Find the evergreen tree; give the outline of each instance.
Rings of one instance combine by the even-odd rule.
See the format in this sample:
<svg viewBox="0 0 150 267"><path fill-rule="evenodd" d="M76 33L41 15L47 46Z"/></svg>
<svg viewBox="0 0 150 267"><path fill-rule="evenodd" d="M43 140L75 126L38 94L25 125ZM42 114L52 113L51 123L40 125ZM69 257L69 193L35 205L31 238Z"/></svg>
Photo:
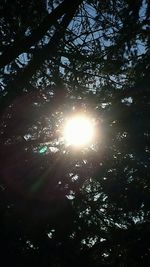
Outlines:
<svg viewBox="0 0 150 267"><path fill-rule="evenodd" d="M88 0L39 1L5 0L1 6L1 45L0 64L1 70L0 113L1 119L0 130L0 162L1 228L1 254L6 266L13 264L17 266L83 266L90 267L96 266L125 267L129 266L148 267L150 258L149 238L150 202L149 167L150 156L149 143L150 131L149 127L150 85L150 5L149 1L111 0L106 1ZM97 131L97 137L91 148L75 151L65 145L61 138L63 125L67 116L79 111L94 117Z"/></svg>

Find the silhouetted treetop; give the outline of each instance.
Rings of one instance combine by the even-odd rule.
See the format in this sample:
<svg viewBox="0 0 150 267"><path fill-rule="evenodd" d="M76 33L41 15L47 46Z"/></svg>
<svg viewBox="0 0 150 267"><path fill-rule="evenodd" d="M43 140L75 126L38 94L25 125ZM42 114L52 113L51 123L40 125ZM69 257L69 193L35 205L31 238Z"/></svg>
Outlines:
<svg viewBox="0 0 150 267"><path fill-rule="evenodd" d="M43 1L3 0L0 9L1 16L0 23L1 36L0 41L0 160L0 210L1 218L0 233L1 239L0 244L2 259L7 267L11 264L19 267L41 266L64 267L69 266L96 267L101 266L106 267L149 267L150 253L149 243L150 221L150 183L149 179L150 153L149 143L150 131L149 119L150 101L150 1L146 0L127 1L123 0L100 0L55 0ZM96 137L92 144L88 147L77 149L67 146L62 137L63 126L69 117L80 112L93 119L96 130Z"/></svg>

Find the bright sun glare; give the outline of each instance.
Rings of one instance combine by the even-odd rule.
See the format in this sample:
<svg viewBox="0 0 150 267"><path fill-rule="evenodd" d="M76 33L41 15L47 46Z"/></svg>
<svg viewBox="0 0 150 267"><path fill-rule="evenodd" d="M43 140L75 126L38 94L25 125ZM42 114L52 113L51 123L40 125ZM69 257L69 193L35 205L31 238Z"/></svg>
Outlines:
<svg viewBox="0 0 150 267"><path fill-rule="evenodd" d="M85 116L81 115L77 115L72 117L66 122L66 124L64 128L64 138L67 145L71 145L77 147L81 147L89 145L92 141L94 134L94 128L93 123L91 119Z"/></svg>

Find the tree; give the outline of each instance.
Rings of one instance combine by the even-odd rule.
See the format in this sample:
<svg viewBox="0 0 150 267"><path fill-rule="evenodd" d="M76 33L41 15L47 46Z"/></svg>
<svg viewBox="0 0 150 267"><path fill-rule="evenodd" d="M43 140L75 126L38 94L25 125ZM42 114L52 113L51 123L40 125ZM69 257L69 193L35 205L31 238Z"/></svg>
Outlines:
<svg viewBox="0 0 150 267"><path fill-rule="evenodd" d="M150 213L149 204L149 115L149 73L150 63L149 14L150 6L149 1L126 1L122 0L94 1L73 1L65 0L61 1L49 0L46 5L44 1L16 1L12 2L8 0L2 3L1 36L1 94L0 98L1 114L1 147L0 152L1 166L1 250L7 266L11 260L16 266L109 266L149 266L149 217ZM73 108L86 113L91 113L95 118L101 136L91 148L77 153L66 147L59 139L61 132L62 123L67 115L73 112Z"/></svg>

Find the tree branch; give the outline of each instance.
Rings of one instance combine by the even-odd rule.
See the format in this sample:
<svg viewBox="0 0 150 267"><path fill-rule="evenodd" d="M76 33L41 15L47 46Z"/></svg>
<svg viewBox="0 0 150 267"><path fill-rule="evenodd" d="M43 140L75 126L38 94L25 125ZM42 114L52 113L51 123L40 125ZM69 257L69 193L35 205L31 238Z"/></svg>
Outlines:
<svg viewBox="0 0 150 267"><path fill-rule="evenodd" d="M0 68L2 68L8 64L12 61L16 59L16 57L20 55L22 53L28 51L28 49L41 39L46 33L51 26L55 24L60 17L67 12L69 12L70 7L73 5L72 1L66 0L64 0L55 10L45 17L45 18L37 28L28 36L23 36L22 39L19 40L15 42L14 43L13 45L6 49L0 57Z"/></svg>
<svg viewBox="0 0 150 267"><path fill-rule="evenodd" d="M64 17L62 21L58 30L56 31L48 44L44 46L45 47L36 51L32 59L28 65L24 70L19 73L18 74L14 80L9 83L6 90L7 94L6 95L1 97L0 102L0 110L2 110L9 105L14 98L22 93L23 89L28 87L27 86L29 85L29 81L36 72L42 65L44 61L49 59L57 53L58 46L61 40L65 33L66 29L70 23L76 11L79 6L83 1L84 0L77 0L73 2L70 8Z"/></svg>

